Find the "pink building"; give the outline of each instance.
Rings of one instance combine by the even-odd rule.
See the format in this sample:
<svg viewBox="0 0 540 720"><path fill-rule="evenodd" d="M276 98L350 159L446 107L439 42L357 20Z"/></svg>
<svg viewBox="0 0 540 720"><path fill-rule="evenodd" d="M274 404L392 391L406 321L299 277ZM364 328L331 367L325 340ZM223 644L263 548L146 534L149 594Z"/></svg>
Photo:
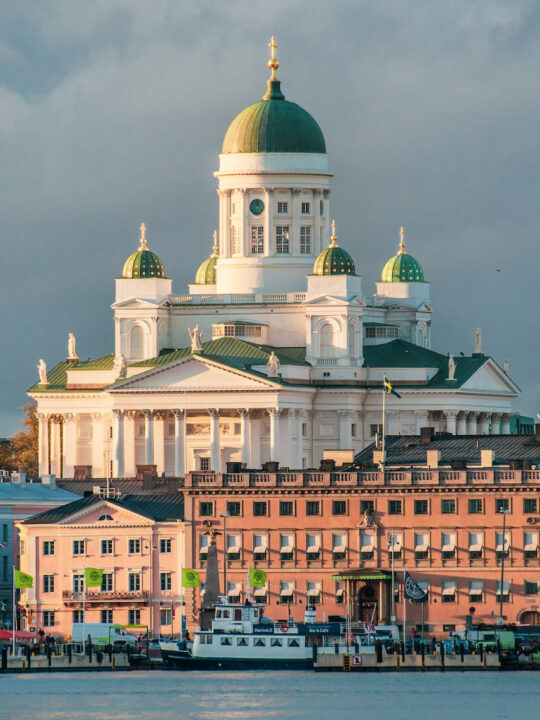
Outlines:
<svg viewBox="0 0 540 720"><path fill-rule="evenodd" d="M18 524L20 535L21 569L34 577L34 587L22 592L21 601L26 604L34 626L56 636L70 636L73 622L82 622L85 593L84 580L85 568L97 568L103 571L103 586L86 589L86 622L111 622L127 625L145 625L153 635L178 633L180 629L180 607L181 560L184 552L183 496L178 493L155 496L133 495L114 497L117 491L111 491L108 498L103 491L36 515Z"/></svg>

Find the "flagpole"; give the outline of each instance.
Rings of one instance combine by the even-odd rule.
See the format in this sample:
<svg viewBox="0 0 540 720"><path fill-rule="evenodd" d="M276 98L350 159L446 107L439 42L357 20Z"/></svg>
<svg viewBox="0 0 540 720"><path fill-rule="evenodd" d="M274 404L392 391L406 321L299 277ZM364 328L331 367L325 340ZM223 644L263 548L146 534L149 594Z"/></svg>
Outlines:
<svg viewBox="0 0 540 720"><path fill-rule="evenodd" d="M383 375L383 391L382 414L382 468L383 474L385 469L385 425L386 409L385 411L386 405L386 388L384 383L386 378Z"/></svg>
<svg viewBox="0 0 540 720"><path fill-rule="evenodd" d="M183 565L182 558L183 550L180 559L180 640L183 640ZM173 617L171 617L171 626L173 621Z"/></svg>
<svg viewBox="0 0 540 720"><path fill-rule="evenodd" d="M83 650L85 646L85 640L86 640L85 636L86 612L86 600L87 588L86 569L86 565L84 566L83 581L84 585L83 586L83 625L82 632Z"/></svg>
<svg viewBox="0 0 540 720"><path fill-rule="evenodd" d="M404 647L405 649L406 633L406 577L406 569L404 566L403 593L403 639Z"/></svg>
<svg viewBox="0 0 540 720"><path fill-rule="evenodd" d="M15 565L12 566L13 582L13 591L12 614L12 655L15 656L15 649L16 617L16 593L15 570Z"/></svg>
<svg viewBox="0 0 540 720"><path fill-rule="evenodd" d="M246 602L248 602L250 598L250 578L249 569L250 571L249 565L247 569L246 589Z"/></svg>

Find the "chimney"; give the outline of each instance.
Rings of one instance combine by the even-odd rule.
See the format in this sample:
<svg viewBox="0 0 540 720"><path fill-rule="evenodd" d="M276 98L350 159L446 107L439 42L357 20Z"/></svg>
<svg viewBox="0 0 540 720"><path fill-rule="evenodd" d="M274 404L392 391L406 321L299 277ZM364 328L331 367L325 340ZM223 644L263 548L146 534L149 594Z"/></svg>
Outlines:
<svg viewBox="0 0 540 720"><path fill-rule="evenodd" d="M428 444L432 442L434 437L434 428L430 427L422 427L420 430L420 439L421 443Z"/></svg>
<svg viewBox="0 0 540 720"><path fill-rule="evenodd" d="M52 488L56 488L56 475L54 474L46 474L42 476L41 481L42 485L47 485L51 487Z"/></svg>
<svg viewBox="0 0 540 720"><path fill-rule="evenodd" d="M383 455L382 450L374 450L373 453L373 464L376 465L381 465L383 460Z"/></svg>
<svg viewBox="0 0 540 720"><path fill-rule="evenodd" d="M441 454L439 450L427 450L427 467L431 469L437 469L439 465L440 458L440 454Z"/></svg>
<svg viewBox="0 0 540 720"><path fill-rule="evenodd" d="M492 467L494 459L494 451L489 449L481 449L481 467L483 468Z"/></svg>

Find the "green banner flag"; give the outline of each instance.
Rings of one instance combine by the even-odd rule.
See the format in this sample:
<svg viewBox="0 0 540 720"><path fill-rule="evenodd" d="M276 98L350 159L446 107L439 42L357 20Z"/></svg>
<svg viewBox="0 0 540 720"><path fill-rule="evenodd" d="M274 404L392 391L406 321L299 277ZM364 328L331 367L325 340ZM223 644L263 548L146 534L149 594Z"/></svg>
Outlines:
<svg viewBox="0 0 540 720"><path fill-rule="evenodd" d="M102 585L103 572L101 569L91 568L85 568L85 583L87 588L92 587L98 587Z"/></svg>
<svg viewBox="0 0 540 720"><path fill-rule="evenodd" d="M183 568L182 571L182 587L193 588L199 587L200 583L200 578L199 573L191 569Z"/></svg>
<svg viewBox="0 0 540 720"><path fill-rule="evenodd" d="M15 588L20 589L29 588L33 588L33 577L26 573L19 570L15 570Z"/></svg>
<svg viewBox="0 0 540 720"><path fill-rule="evenodd" d="M249 583L250 587L265 587L267 578L267 573L262 570L254 568L249 568Z"/></svg>

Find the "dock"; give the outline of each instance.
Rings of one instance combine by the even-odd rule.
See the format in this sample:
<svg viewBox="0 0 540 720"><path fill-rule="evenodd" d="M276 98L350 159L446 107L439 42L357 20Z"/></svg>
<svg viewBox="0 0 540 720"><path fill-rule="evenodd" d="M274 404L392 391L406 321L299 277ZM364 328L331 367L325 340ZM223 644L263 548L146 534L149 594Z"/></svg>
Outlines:
<svg viewBox="0 0 540 720"><path fill-rule="evenodd" d="M389 672L410 671L478 671L501 670L501 662L497 653L459 654L408 654L384 655L378 659L376 654L358 654L345 652L337 654L319 654L314 661L314 670L319 672L338 671L348 672L353 671Z"/></svg>

